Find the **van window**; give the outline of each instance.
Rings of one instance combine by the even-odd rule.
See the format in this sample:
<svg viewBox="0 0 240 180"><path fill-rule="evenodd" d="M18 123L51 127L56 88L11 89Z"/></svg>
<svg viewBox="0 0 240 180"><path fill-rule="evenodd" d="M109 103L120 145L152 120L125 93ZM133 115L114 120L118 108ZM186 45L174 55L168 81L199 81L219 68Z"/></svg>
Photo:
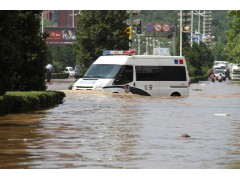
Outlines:
<svg viewBox="0 0 240 180"><path fill-rule="evenodd" d="M89 70L85 73L84 78L114 78L119 71L119 70L121 67L121 65L107 64L94 64L88 69Z"/></svg>
<svg viewBox="0 0 240 180"><path fill-rule="evenodd" d="M136 80L139 81L186 81L187 78L185 68L184 66L136 66Z"/></svg>
<svg viewBox="0 0 240 180"><path fill-rule="evenodd" d="M129 83L133 81L133 66L125 65L127 66L122 66L122 67L119 72L113 84L116 85L123 85L127 83Z"/></svg>
<svg viewBox="0 0 240 180"><path fill-rule="evenodd" d="M136 80L139 81L159 81L159 67L157 66L136 66Z"/></svg>

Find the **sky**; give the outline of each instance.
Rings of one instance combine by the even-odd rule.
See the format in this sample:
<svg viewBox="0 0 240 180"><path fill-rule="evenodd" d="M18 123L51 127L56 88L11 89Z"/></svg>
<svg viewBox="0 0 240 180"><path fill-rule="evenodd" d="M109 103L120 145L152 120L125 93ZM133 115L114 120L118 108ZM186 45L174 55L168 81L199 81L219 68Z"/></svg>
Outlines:
<svg viewBox="0 0 240 180"><path fill-rule="evenodd" d="M193 0L8 0L3 2L0 7L0 10L60 10L233 10L240 9L240 1L238 0L216 1L218 0L197 0L199 1Z"/></svg>

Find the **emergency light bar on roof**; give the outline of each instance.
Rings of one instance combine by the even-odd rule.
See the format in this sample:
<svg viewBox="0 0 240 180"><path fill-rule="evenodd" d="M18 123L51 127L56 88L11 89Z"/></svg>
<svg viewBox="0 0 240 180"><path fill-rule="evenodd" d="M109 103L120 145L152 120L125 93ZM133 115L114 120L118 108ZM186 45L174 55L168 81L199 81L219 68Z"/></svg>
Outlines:
<svg viewBox="0 0 240 180"><path fill-rule="evenodd" d="M103 53L103 55L134 55L136 53L135 50L123 50L119 51L115 50L104 50Z"/></svg>
<svg viewBox="0 0 240 180"><path fill-rule="evenodd" d="M183 59L174 59L174 63L177 64L184 64L184 63Z"/></svg>

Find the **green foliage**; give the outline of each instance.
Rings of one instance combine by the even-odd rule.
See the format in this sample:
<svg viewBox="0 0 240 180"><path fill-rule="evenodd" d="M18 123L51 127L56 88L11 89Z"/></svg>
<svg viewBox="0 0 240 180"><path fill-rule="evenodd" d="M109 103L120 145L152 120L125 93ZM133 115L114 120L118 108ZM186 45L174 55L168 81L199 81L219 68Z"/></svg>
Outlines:
<svg viewBox="0 0 240 180"><path fill-rule="evenodd" d="M117 11L111 10L107 11L100 10L102 11L81 11L81 13L78 17L77 24L78 24L77 29L77 35L78 39L75 45L75 51L77 62L80 66L80 74L83 74L86 69L103 53L103 50L110 49L118 49L116 50L128 49L128 36L125 31L128 26L123 22L128 18L128 14L124 11Z"/></svg>
<svg viewBox="0 0 240 180"><path fill-rule="evenodd" d="M214 60L217 61L226 61L227 58L224 52L224 49L225 45L221 42L216 42L212 50L214 56Z"/></svg>
<svg viewBox="0 0 240 180"><path fill-rule="evenodd" d="M57 72L61 72L65 67L70 66L74 67L75 65L75 60L74 55L73 46L68 46L70 45L65 46L61 45L62 46L58 46L54 45L55 46L49 46L47 52L48 62L51 62L54 67L56 73Z"/></svg>
<svg viewBox="0 0 240 180"><path fill-rule="evenodd" d="M17 43L18 41L18 33L15 26L17 23L17 18L16 18L18 15L17 11L0 11L0 48L0 80L0 95L4 94L8 89L11 89L13 81L17 71L21 66L23 62L21 55L20 48L21 50L21 44Z"/></svg>
<svg viewBox="0 0 240 180"><path fill-rule="evenodd" d="M233 18L230 24L230 30L226 32L227 44L227 45L224 50L224 51L226 54L229 62L240 63L240 13L239 11L235 11L231 10L233 11L229 11L229 16Z"/></svg>
<svg viewBox="0 0 240 180"><path fill-rule="evenodd" d="M52 73L52 79L65 79L69 78L69 73Z"/></svg>
<svg viewBox="0 0 240 180"><path fill-rule="evenodd" d="M40 34L40 19L41 11L0 11L0 43L1 47L0 60L0 95L4 94L8 90L45 90L45 78L46 50L45 41L44 43L45 35Z"/></svg>
<svg viewBox="0 0 240 180"><path fill-rule="evenodd" d="M23 112L27 112L29 111L52 107L59 104L63 103L63 100L65 96L66 96L64 92L58 91L37 91L23 92L17 91L15 92L8 92L4 95L0 97L0 114L16 113Z"/></svg>
<svg viewBox="0 0 240 180"><path fill-rule="evenodd" d="M190 77L203 76L208 73L208 70L212 67L214 59L211 49L208 48L205 43L201 42L200 42L199 46L197 43L193 43L192 48L188 49L185 51L183 53L186 59L188 66L189 73Z"/></svg>
<svg viewBox="0 0 240 180"><path fill-rule="evenodd" d="M190 79L190 83L198 83L200 81L206 81L208 79L208 75L202 75L204 76L199 76L193 77Z"/></svg>
<svg viewBox="0 0 240 180"><path fill-rule="evenodd" d="M172 25L176 23L178 18L178 15L179 11L175 10L160 10L162 11L156 10L142 10L138 16L136 16L136 19L142 19L143 25L146 26L146 24L151 23L165 24L169 24Z"/></svg>
<svg viewBox="0 0 240 180"><path fill-rule="evenodd" d="M213 10L212 13L213 18L212 23L212 35L214 35L216 41L221 42L224 44L226 44L226 42L225 31L229 30L229 22L231 18L230 18L227 16L228 12L227 10Z"/></svg>
<svg viewBox="0 0 240 180"><path fill-rule="evenodd" d="M40 27L40 19L41 11L21 11L19 15L22 23L18 23L17 29L21 32L19 37L20 43L22 47L21 52L22 59L24 60L22 65L20 69L19 69L15 78L15 83L14 90L21 90L25 91L36 90L46 90L45 83L45 76L46 54L46 46L43 38L39 31Z"/></svg>

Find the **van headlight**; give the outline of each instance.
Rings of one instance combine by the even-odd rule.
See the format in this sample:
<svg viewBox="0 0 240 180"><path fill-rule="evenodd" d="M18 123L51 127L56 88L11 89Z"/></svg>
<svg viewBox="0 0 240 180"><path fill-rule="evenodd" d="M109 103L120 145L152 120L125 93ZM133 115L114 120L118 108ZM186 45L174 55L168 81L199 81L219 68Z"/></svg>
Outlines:
<svg viewBox="0 0 240 180"><path fill-rule="evenodd" d="M102 90L103 89L103 85L98 85L94 88L97 90Z"/></svg>

